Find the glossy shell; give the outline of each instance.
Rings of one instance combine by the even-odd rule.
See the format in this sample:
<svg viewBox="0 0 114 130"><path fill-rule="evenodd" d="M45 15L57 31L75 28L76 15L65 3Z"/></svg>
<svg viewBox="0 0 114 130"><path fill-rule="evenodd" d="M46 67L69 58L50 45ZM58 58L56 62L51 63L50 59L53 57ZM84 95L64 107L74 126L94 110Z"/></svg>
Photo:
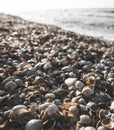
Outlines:
<svg viewBox="0 0 114 130"><path fill-rule="evenodd" d="M39 119L33 119L28 122L27 123L25 127L25 130L43 130L43 126L41 120Z"/></svg>

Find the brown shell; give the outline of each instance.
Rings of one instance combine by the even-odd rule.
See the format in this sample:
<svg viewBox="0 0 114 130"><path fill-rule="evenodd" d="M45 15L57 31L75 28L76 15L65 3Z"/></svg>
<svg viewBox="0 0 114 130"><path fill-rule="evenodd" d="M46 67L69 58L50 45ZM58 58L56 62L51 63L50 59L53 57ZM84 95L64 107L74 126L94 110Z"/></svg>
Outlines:
<svg viewBox="0 0 114 130"><path fill-rule="evenodd" d="M12 111L11 111L9 115L9 120L10 118L12 122L18 122L20 124L24 124L28 122L30 120L36 118L36 114L32 112L25 109L19 109L16 113Z"/></svg>

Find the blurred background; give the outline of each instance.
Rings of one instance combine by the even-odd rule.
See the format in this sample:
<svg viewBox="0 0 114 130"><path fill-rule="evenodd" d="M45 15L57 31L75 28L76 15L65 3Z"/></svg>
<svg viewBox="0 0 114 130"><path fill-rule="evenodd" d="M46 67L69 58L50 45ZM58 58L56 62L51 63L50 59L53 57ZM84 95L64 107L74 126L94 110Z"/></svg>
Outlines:
<svg viewBox="0 0 114 130"><path fill-rule="evenodd" d="M52 24L77 33L92 36L110 41L114 41L114 0L0 0L0 12L3 13L11 14L22 17L22 18L33 21L41 23Z"/></svg>

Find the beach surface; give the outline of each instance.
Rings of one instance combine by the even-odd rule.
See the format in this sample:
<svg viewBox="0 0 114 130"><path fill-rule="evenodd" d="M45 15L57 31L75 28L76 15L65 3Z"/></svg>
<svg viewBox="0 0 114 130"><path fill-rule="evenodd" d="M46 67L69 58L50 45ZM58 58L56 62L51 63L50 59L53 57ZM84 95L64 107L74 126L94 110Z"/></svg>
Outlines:
<svg viewBox="0 0 114 130"><path fill-rule="evenodd" d="M27 21L19 17L6 14L0 13L0 105L0 130L69 130L100 130L100 128L109 129L109 130L114 129L114 124L113 120L114 112L114 48L114 43L97 39L89 36L77 34L73 32L65 30L57 26L44 24Z"/></svg>

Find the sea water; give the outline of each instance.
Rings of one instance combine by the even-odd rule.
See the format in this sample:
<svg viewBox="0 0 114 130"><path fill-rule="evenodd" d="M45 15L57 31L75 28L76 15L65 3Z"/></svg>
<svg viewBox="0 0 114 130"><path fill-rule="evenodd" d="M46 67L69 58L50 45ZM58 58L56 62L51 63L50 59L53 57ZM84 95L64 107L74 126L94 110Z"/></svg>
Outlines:
<svg viewBox="0 0 114 130"><path fill-rule="evenodd" d="M95 9L59 9L41 10L35 10L33 11L31 10L18 13L16 15L20 16L25 19L33 21L40 23L52 24L63 28L64 29L65 29L76 32L77 33L86 35L91 36L105 40L112 41L114 41L114 9L112 8L102 8L97 9L93 8Z"/></svg>

